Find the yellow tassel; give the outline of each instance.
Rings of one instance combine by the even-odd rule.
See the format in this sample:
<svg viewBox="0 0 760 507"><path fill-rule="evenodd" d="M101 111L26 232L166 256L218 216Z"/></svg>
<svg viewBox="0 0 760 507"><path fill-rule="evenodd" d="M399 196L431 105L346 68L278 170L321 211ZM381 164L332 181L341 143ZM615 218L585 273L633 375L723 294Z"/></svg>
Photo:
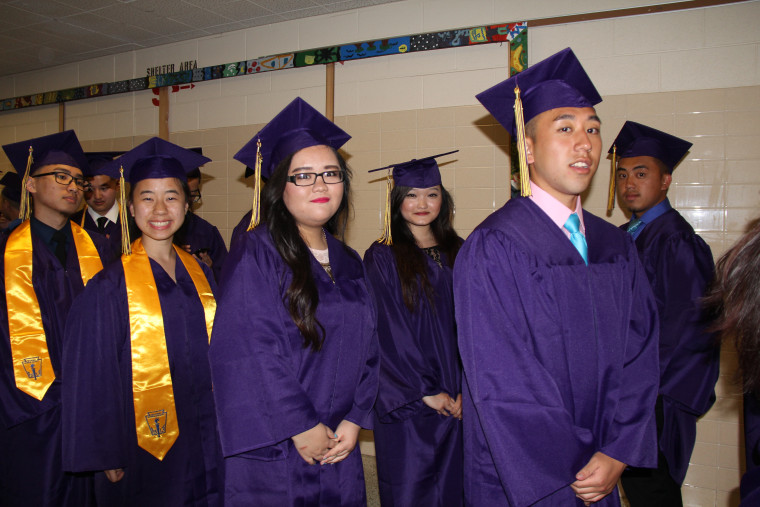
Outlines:
<svg viewBox="0 0 760 507"><path fill-rule="evenodd" d="M82 217L79 225L81 226L79 227L84 227L86 217L87 213L88 206L85 202L82 212Z"/></svg>
<svg viewBox="0 0 760 507"><path fill-rule="evenodd" d="M260 138L257 142L257 152L254 170L254 193L252 207L252 213L251 220L247 229L249 231L254 229L260 222L260 205L261 183L261 174L263 158L261 151L261 142Z"/></svg>
<svg viewBox="0 0 760 507"><path fill-rule="evenodd" d="M129 234L128 215L126 202L126 185L125 183L123 166L120 166L120 177L119 181L120 189L120 195L119 218L121 223L122 255L131 255L132 251L131 248L131 243Z"/></svg>
<svg viewBox="0 0 760 507"><path fill-rule="evenodd" d="M616 147L617 146L613 145L613 149L612 158L610 179L609 188L607 208L607 213L611 212L614 208L615 202L615 189L616 183L615 179L616 173Z"/></svg>
<svg viewBox="0 0 760 507"><path fill-rule="evenodd" d="M27 183L30 177L30 170L33 163L33 147L29 146L29 154L25 171L22 181L22 190L19 215L23 221L28 220L31 216L32 212L31 205L31 198L28 190L27 189Z"/></svg>
<svg viewBox="0 0 760 507"><path fill-rule="evenodd" d="M389 246L392 245L391 224L391 193L393 186L393 180L390 169L389 169L386 182L386 201L383 220L383 232L381 237L376 241L379 243L384 244Z"/></svg>
<svg viewBox="0 0 760 507"><path fill-rule="evenodd" d="M514 106L517 137L516 141L518 153L520 181L521 196L526 197L531 195L528 166L527 167L525 132L523 109L519 87L515 87L515 102Z"/></svg>

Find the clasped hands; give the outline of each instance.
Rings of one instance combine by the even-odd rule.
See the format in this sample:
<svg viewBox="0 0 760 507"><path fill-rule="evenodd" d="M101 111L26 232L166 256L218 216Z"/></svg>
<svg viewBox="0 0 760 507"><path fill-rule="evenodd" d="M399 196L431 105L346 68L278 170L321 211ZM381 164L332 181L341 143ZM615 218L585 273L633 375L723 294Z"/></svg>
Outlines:
<svg viewBox="0 0 760 507"><path fill-rule="evenodd" d="M451 416L461 420L462 418L462 398L461 393L458 394L456 400L455 400L445 392L442 392L436 395L422 397L422 400L426 405L435 410L441 415L446 416Z"/></svg>
<svg viewBox="0 0 760 507"><path fill-rule="evenodd" d="M338 463L347 457L357 444L360 427L352 422L343 419L334 432L324 424L320 423L308 430L296 435L291 438L298 453L308 464L313 465L318 462L322 465Z"/></svg>

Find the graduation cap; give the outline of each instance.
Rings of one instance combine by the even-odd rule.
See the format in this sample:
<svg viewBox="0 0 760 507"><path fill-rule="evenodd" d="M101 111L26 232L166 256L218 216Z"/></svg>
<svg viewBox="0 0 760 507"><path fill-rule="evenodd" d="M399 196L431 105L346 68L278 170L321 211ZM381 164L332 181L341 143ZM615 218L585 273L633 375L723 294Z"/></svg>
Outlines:
<svg viewBox="0 0 760 507"><path fill-rule="evenodd" d="M384 228L383 235L376 241L388 245L392 244L390 216L391 212L390 197L393 183L398 186L403 186L415 188L428 188L442 184L440 171L436 159L440 157L458 152L460 150L454 150L448 152L394 164L368 171L373 172L387 169L389 173L387 180L386 199L386 205L384 213ZM390 176L391 170L393 175L392 182Z"/></svg>
<svg viewBox="0 0 760 507"><path fill-rule="evenodd" d="M174 178L187 182L187 173L210 161L210 159L195 152L154 136L116 159L108 163L100 170L109 175L116 173L120 179L120 199L122 203L126 202L125 179L133 186L140 181L147 179ZM131 254L131 248L128 227L126 206L120 206L120 217L122 228L122 252L127 255Z"/></svg>
<svg viewBox="0 0 760 507"><path fill-rule="evenodd" d="M656 158L666 166L669 173L673 171L675 167L691 148L692 143L648 126L632 121L626 121L608 152L612 157L612 162L607 211L611 211L614 207L615 193L615 183L616 159L646 156Z"/></svg>
<svg viewBox="0 0 760 507"><path fill-rule="evenodd" d="M103 167L125 152L121 151L104 151L102 152L86 152L85 155L88 161L89 169L89 176L105 175L115 179L119 179L119 174L118 170L108 173L102 172Z"/></svg>
<svg viewBox="0 0 760 507"><path fill-rule="evenodd" d="M24 221L31 216L31 207L29 203L29 197L26 185L31 173L44 166L57 164L75 167L81 170L84 175L88 175L89 169L87 160L75 133L72 129L66 131L5 145L3 149L18 175L23 175L21 186L20 207L20 216Z"/></svg>
<svg viewBox="0 0 760 507"><path fill-rule="evenodd" d="M525 151L525 124L538 115L552 109L564 107L592 107L602 101L601 97L587 74L571 49L567 48L555 54L475 96L495 118L516 139L520 164L521 194L525 196L530 195L529 179Z"/></svg>
<svg viewBox="0 0 760 507"><path fill-rule="evenodd" d="M0 179L0 185L3 185L2 196L11 201L16 203L20 203L21 197L21 179L17 173L8 171Z"/></svg>
<svg viewBox="0 0 760 507"><path fill-rule="evenodd" d="M253 211L248 231L258 225L260 218L260 181L262 177L267 179L271 177L276 167L285 159L304 148L320 145L327 145L337 150L352 137L302 99L297 97L281 111L244 146L233 157L247 166L254 168L255 180Z"/></svg>

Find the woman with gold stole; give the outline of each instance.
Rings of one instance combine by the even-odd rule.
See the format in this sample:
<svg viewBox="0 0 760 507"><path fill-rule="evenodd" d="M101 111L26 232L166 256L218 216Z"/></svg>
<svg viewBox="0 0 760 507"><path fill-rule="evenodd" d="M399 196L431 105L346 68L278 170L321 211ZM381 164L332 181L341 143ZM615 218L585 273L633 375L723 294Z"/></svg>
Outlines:
<svg viewBox="0 0 760 507"><path fill-rule="evenodd" d="M127 238L121 260L96 276L75 303L67 323L63 359L63 468L72 472L103 471L96 474L96 494L99 505L131 505L192 506L221 505L222 472L207 351L215 312L214 279L210 270L173 243L174 235L184 221L190 199L185 174L210 159L154 137L112 162L124 172L131 185L128 208L143 235L130 245Z"/></svg>
<svg viewBox="0 0 760 507"><path fill-rule="evenodd" d="M225 503L234 506L365 506L366 500L361 455L356 447L360 427L369 427L377 386L378 361L375 326L376 314L360 256L332 235L344 232L351 174L337 150L350 136L302 100L296 98L235 155L235 159L255 168L268 180L262 192L262 224L256 224L259 209L254 205L251 227L236 240L227 259L220 287L219 308L209 353L225 466Z"/></svg>

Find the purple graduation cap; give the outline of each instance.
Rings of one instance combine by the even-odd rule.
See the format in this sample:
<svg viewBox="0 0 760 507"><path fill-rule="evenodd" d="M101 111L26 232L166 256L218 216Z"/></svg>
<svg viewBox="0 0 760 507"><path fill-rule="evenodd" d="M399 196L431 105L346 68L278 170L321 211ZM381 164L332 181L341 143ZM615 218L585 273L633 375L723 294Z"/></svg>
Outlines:
<svg viewBox="0 0 760 507"><path fill-rule="evenodd" d="M118 167L115 172L112 170L108 173L102 172L102 169L110 162L125 152L122 151L105 151L101 152L86 152L85 155L88 161L89 167L89 176L105 175L115 179L119 178Z"/></svg>
<svg viewBox="0 0 760 507"><path fill-rule="evenodd" d="M429 188L441 184L441 174L436 159L451 154L458 152L460 150L454 150L448 152L394 164L368 171L369 172L374 172L382 170L392 170L394 183L397 186L406 186L414 188Z"/></svg>
<svg viewBox="0 0 760 507"><path fill-rule="evenodd" d="M281 111L244 146L233 157L249 167L255 167L257 162L257 153L261 154L261 176L268 179L281 161L300 150L311 146L326 145L338 149L352 137L302 99L297 97ZM260 150L257 144L261 143Z"/></svg>
<svg viewBox="0 0 760 507"><path fill-rule="evenodd" d="M79 168L86 177L90 171L87 160L76 135L72 129L62 132L53 134L5 145L3 149L18 175L22 175L20 203L20 219L25 220L31 216L31 209L26 183L31 174L41 167L49 165L64 165Z"/></svg>
<svg viewBox="0 0 760 507"><path fill-rule="evenodd" d="M524 125L542 112L563 107L592 107L602 101L601 97L587 74L571 49L567 48L480 93L476 97L501 125L516 139L520 163L521 191L523 196L530 195L527 163L525 157Z"/></svg>
<svg viewBox="0 0 760 507"><path fill-rule="evenodd" d="M443 156L458 152L460 150L454 150L448 152L395 164L367 171L372 172L383 170L392 170L394 185L416 188L428 188L442 184L440 171L436 159ZM386 198L386 204L384 214L384 223L383 234L377 241L383 244L392 245L391 226L390 193L392 188L390 174L387 179Z"/></svg>
<svg viewBox="0 0 760 507"><path fill-rule="evenodd" d="M0 185L3 185L3 189L1 195L7 199L16 203L20 203L21 197L21 179L17 173L8 171L0 179Z"/></svg>
<svg viewBox="0 0 760 507"><path fill-rule="evenodd" d="M108 163L101 169L102 173L119 178L119 169L123 167L125 180L133 185L142 180L154 178L177 178L183 181L187 181L187 173L210 161L209 158L157 137L153 137L124 154L119 158Z"/></svg>
<svg viewBox="0 0 760 507"><path fill-rule="evenodd" d="M692 143L648 126L631 121L626 121L610 149L608 153L615 154L617 159L644 156L649 156L660 160L668 169L671 174L675 167L691 148Z"/></svg>
<svg viewBox="0 0 760 507"><path fill-rule="evenodd" d="M260 217L259 203L261 178L269 179L278 165L290 156L304 148L321 145L327 145L337 150L352 137L301 98L297 97L282 110L244 146L233 157L255 171L253 213L248 229L252 229L259 223Z"/></svg>
<svg viewBox="0 0 760 507"><path fill-rule="evenodd" d="M57 164L70 166L78 168L87 176L89 169L88 162L76 135L72 129L62 132L10 144L4 145L3 149L18 175L25 174L31 152L30 173L43 166Z"/></svg>

